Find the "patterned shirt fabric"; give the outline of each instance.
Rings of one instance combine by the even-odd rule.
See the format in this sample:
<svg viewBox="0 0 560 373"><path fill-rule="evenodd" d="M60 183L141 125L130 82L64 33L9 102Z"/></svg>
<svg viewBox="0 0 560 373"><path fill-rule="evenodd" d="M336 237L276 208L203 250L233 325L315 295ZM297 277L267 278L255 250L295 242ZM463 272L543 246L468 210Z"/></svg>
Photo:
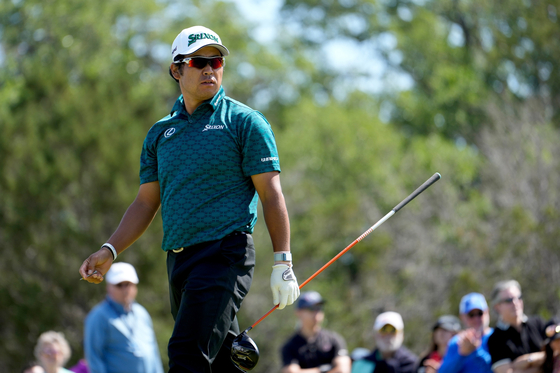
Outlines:
<svg viewBox="0 0 560 373"><path fill-rule="evenodd" d="M163 373L163 368L158 346L154 332L151 318L146 309L137 303L133 303L130 312L126 312L123 306L107 297L105 301L95 306L85 319L84 344L85 356L90 373Z"/></svg>
<svg viewBox="0 0 560 373"><path fill-rule="evenodd" d="M283 365L286 366L294 363L299 365L303 369L313 368L328 364L332 364L334 359L339 356L348 356L346 343L342 336L334 332L321 329L312 340L307 340L301 334L297 333L290 338L282 348L282 357Z"/></svg>
<svg viewBox="0 0 560 373"><path fill-rule="evenodd" d="M150 129L144 142L141 157L140 184L159 181L164 233L162 247L165 251L219 239L235 231L252 233L257 217L257 194L251 179L252 175L280 170L277 148L271 126L262 114L226 96L222 87L214 97L200 105L191 115L185 110L183 96L179 97L169 115L158 122Z"/></svg>
<svg viewBox="0 0 560 373"><path fill-rule="evenodd" d="M459 353L459 336L457 335L452 338L449 342L447 352L437 373L492 373L491 366L491 357L488 348L488 340L494 329L490 328L490 331L482 337L481 345L477 349L467 356L464 356Z"/></svg>

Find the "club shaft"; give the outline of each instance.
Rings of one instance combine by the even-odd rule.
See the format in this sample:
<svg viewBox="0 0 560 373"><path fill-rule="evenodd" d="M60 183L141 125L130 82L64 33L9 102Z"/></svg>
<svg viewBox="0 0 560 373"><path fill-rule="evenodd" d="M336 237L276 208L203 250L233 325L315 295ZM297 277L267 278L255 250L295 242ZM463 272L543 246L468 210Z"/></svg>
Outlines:
<svg viewBox="0 0 560 373"><path fill-rule="evenodd" d="M388 213L349 245L318 270L306 280L298 286L301 289L343 255L377 228L421 193L441 178L440 173L436 173L431 177L407 197L396 206ZM276 305L259 319L250 327L245 331L248 331L253 328L279 307Z"/></svg>

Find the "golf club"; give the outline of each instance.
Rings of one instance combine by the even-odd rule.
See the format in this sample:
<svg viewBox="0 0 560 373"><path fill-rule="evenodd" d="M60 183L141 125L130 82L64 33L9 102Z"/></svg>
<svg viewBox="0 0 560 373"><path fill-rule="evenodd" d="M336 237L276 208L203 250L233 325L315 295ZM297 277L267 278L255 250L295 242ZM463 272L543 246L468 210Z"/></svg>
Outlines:
<svg viewBox="0 0 560 373"><path fill-rule="evenodd" d="M231 350L231 358L234 364L243 371L248 371L253 369L258 362L259 356L259 352L255 342L246 334L279 307L276 305L252 325L246 329L234 339ZM300 290L302 288L324 270L337 260L349 250L411 201L421 193L441 178L440 174L437 172L412 193L397 205L388 213L349 245L322 267L301 284L299 286Z"/></svg>

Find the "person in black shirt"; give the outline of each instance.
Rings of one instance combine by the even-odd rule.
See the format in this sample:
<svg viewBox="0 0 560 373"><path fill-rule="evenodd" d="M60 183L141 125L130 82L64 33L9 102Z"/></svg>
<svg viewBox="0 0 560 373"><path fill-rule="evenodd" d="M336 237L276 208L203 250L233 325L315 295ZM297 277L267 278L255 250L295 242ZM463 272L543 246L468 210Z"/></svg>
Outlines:
<svg viewBox="0 0 560 373"><path fill-rule="evenodd" d="M489 351L492 359L492 369L494 373L527 373L540 372L545 358L542 346L543 342L546 338L545 332L547 324L541 317L527 317L524 313L524 306L522 298L521 288L518 282L514 280L497 282L492 292L492 304L499 317L495 330L488 340Z"/></svg>
<svg viewBox="0 0 560 373"><path fill-rule="evenodd" d="M299 329L285 344L281 350L283 365L282 373L295 373L304 371L308 373L351 373L351 360L348 354L345 340L339 334L321 328L324 317L323 307L324 301L318 292L312 291L301 294L296 307L296 314L299 320Z"/></svg>

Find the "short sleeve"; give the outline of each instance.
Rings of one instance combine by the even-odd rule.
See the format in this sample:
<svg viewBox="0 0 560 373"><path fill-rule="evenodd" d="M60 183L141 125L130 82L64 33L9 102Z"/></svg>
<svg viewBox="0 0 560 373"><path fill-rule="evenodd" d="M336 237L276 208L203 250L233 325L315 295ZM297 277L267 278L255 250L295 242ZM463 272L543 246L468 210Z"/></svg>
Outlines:
<svg viewBox="0 0 560 373"><path fill-rule="evenodd" d="M250 176L261 173L275 171L280 172L280 164L274 134L270 125L263 115L256 111L254 111L247 116L243 127L242 144L241 150L243 157L242 168L245 175Z"/></svg>
<svg viewBox="0 0 560 373"><path fill-rule="evenodd" d="M158 181L158 172L157 153L156 144L150 140L150 136L149 133L144 141L141 154L140 161L140 184L144 184L149 182Z"/></svg>

